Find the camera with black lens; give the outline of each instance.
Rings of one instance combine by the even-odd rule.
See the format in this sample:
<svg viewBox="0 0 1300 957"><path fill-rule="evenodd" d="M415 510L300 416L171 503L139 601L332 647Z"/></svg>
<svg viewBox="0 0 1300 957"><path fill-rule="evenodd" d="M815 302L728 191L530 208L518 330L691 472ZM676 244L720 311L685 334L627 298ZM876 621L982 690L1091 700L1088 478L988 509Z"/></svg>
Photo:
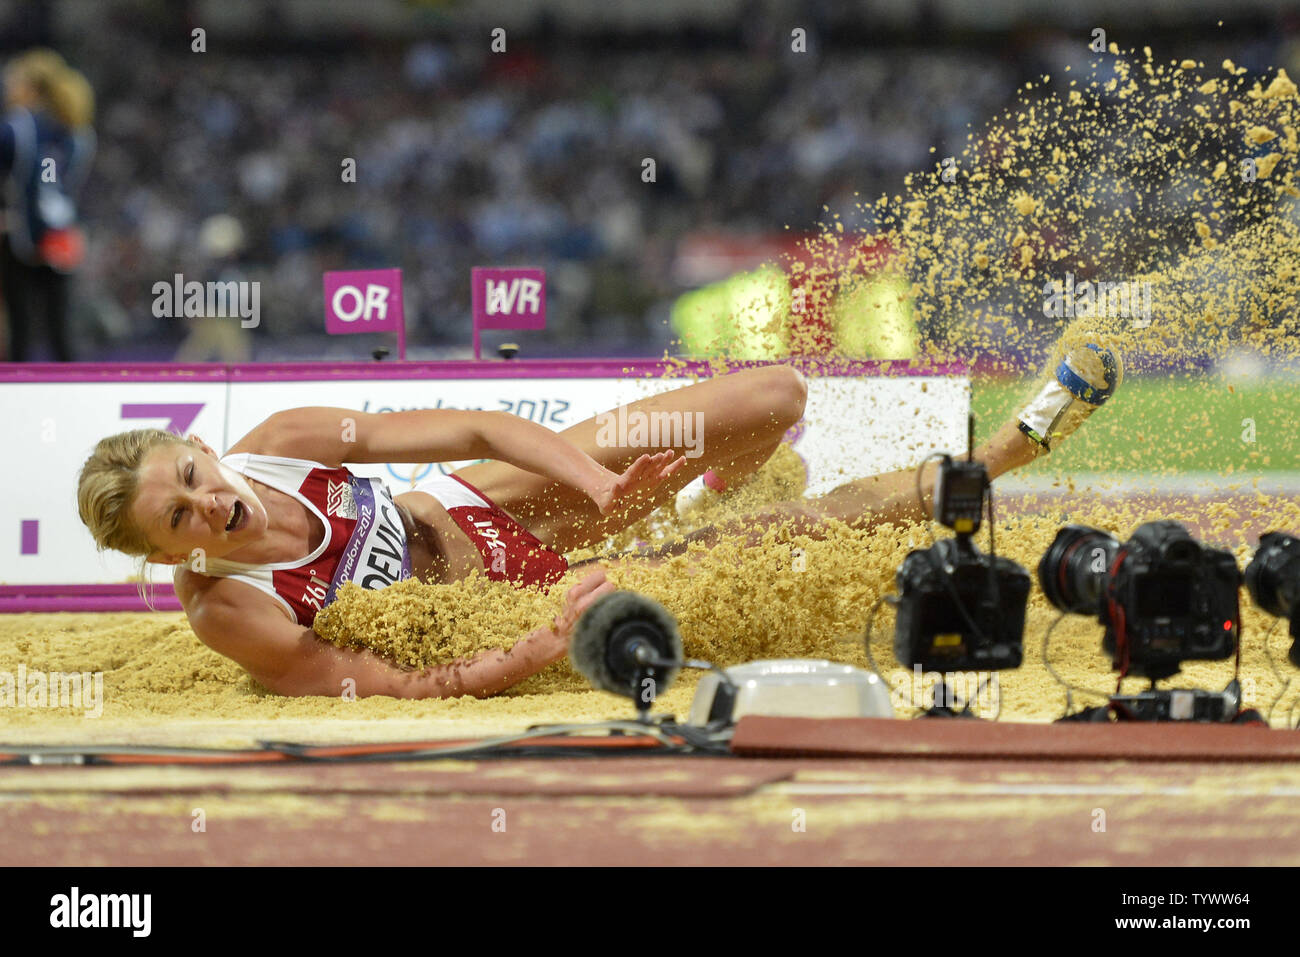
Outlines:
<svg viewBox="0 0 1300 957"><path fill-rule="evenodd" d="M1203 546L1179 523L1166 520L1142 524L1124 544L1101 530L1073 525L1062 528L1038 565L1039 582L1050 603L1065 612L1095 615L1106 628L1102 648L1111 655L1115 669L1157 680L1176 674L1182 661L1228 659L1236 649L1240 622L1239 601L1240 573L1232 552Z"/></svg>
<svg viewBox="0 0 1300 957"><path fill-rule="evenodd" d="M944 672L994 670L1020 667L1023 655L1023 628L1031 578L1023 567L1005 558L980 553L973 543L989 493L989 478L982 463L955 461L948 455L943 456L934 490L935 520L957 532L956 538L939 541L929 548L910 552L897 572L898 599L895 638L895 655L903 665Z"/></svg>
<svg viewBox="0 0 1300 957"><path fill-rule="evenodd" d="M1256 554L1245 570L1245 583L1255 603L1270 614L1290 620L1290 634L1293 640L1289 655L1291 662L1300 668L1300 538L1282 532L1270 532L1261 536Z"/></svg>

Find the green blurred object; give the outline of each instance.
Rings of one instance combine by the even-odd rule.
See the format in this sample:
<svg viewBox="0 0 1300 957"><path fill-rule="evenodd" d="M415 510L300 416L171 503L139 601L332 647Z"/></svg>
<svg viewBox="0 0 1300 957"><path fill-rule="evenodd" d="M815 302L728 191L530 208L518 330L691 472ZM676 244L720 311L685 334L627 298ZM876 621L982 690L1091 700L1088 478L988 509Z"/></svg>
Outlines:
<svg viewBox="0 0 1300 957"><path fill-rule="evenodd" d="M766 266L750 272L741 273L697 290L683 294L673 306L670 319L673 330L681 337L684 354L702 356L725 355L738 359L765 359L788 355L788 346L784 326L791 307L791 295L785 272L774 266Z"/></svg>

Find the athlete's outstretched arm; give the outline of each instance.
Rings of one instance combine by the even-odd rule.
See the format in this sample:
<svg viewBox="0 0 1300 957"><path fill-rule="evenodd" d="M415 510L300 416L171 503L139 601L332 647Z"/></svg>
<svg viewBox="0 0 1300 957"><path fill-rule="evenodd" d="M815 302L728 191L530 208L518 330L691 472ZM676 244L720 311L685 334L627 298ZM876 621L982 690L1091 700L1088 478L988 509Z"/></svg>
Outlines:
<svg viewBox="0 0 1300 957"><path fill-rule="evenodd" d="M642 456L621 475L612 472L557 432L506 411L431 409L374 414L334 407L302 407L283 411L270 416L246 441L269 449L268 453L309 459L333 466L350 463L445 462L479 459L496 459L583 491L607 514L623 496L655 487L686 462L670 452Z"/></svg>
<svg viewBox="0 0 1300 957"><path fill-rule="evenodd" d="M407 670L367 650L342 649L323 640L310 628L293 624L271 604L208 600L190 614L190 625L203 643L240 664L266 689L285 696L341 696L348 692L358 697L381 695L402 698L489 697L544 669L567 654L568 638L578 618L593 601L614 589L601 568L597 568L567 592L564 609L553 626L538 628L508 649L489 649L475 656L422 670Z"/></svg>

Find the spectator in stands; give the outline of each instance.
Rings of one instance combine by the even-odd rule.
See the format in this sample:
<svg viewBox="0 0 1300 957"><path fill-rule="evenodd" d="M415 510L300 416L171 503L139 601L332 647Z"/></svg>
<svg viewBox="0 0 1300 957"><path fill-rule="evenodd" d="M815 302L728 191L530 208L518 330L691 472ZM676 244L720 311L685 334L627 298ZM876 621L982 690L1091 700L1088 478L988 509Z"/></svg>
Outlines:
<svg viewBox="0 0 1300 957"><path fill-rule="evenodd" d="M4 72L5 100L9 113L0 124L0 179L5 199L4 236L0 243L0 274L9 327L9 360L26 362L30 357L34 329L43 324L57 361L73 360L67 332L69 275L84 258L84 238L79 228L76 199L94 152L93 93L85 78L52 50L33 49L13 60Z"/></svg>

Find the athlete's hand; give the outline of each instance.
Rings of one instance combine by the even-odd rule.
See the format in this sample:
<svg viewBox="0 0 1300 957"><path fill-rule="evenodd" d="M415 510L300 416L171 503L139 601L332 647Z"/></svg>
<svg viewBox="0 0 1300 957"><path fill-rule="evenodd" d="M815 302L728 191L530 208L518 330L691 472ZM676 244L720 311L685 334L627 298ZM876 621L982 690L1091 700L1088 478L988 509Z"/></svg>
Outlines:
<svg viewBox="0 0 1300 957"><path fill-rule="evenodd" d="M643 454L620 476L608 470L602 482L590 494L602 515L608 515L637 495L651 491L685 465L685 456L673 460L674 451L667 450L654 455Z"/></svg>
<svg viewBox="0 0 1300 957"><path fill-rule="evenodd" d="M598 565L566 593L564 609L556 619L552 628L556 635L562 639L567 647L572 631L581 615L598 599L616 590L614 584L607 580L604 569Z"/></svg>

